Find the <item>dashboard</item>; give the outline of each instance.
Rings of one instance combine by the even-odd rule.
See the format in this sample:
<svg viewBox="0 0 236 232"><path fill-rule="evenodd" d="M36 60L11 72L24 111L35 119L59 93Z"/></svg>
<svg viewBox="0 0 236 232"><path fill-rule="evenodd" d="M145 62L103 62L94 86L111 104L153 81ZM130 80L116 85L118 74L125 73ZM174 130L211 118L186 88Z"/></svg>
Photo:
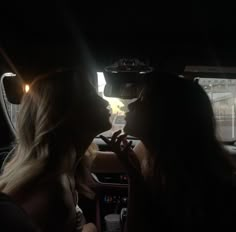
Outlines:
<svg viewBox="0 0 236 232"><path fill-rule="evenodd" d="M91 185L92 189L96 192L96 221L97 227L101 229L98 231L105 231L106 227L104 219L106 215L111 214L120 214L123 208L127 208L128 196L128 176L123 166L117 158L113 152L105 151L108 149L106 144L101 141L100 140L98 145L101 151L99 151L93 163L91 170ZM96 139L97 142L100 139Z"/></svg>

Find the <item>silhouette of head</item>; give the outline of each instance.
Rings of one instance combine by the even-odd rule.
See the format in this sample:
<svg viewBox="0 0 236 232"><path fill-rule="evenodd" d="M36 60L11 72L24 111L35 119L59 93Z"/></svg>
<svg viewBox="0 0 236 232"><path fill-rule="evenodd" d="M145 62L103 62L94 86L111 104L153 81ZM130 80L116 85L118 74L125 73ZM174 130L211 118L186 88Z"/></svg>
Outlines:
<svg viewBox="0 0 236 232"><path fill-rule="evenodd" d="M110 128L109 116L109 112L106 108L109 104L97 95L96 91L90 83L88 77L84 72L65 70L63 71L56 71L40 76L30 85L30 89L23 97L17 123L17 142L15 150L9 162L6 163L0 183L0 188L7 193L13 193L19 188L40 176L49 172L58 173L71 172L77 168L78 164L83 167L83 157L86 150L94 137L98 134Z"/></svg>
<svg viewBox="0 0 236 232"><path fill-rule="evenodd" d="M198 83L193 81L184 79L174 75L165 73L152 73L148 78L147 83L142 92L137 100L128 106L129 110L127 114L124 131L129 134L137 137L141 139L153 155L155 165L159 165L166 172L175 174L179 172L194 172L205 165L203 169L207 170L210 166L212 162L219 163L216 159L221 160L223 152L221 146L216 137L216 125L212 106L207 94Z"/></svg>

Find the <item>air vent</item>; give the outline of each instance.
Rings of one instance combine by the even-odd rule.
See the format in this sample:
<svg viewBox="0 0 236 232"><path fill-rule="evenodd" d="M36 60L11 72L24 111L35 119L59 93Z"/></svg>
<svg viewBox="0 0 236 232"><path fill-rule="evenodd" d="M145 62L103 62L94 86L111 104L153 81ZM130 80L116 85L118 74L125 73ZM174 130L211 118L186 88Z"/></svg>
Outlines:
<svg viewBox="0 0 236 232"><path fill-rule="evenodd" d="M99 183L104 184L128 184L128 178L127 174L123 173L114 173L110 174L106 173L95 173L97 174L92 173L92 177L95 178L93 179Z"/></svg>

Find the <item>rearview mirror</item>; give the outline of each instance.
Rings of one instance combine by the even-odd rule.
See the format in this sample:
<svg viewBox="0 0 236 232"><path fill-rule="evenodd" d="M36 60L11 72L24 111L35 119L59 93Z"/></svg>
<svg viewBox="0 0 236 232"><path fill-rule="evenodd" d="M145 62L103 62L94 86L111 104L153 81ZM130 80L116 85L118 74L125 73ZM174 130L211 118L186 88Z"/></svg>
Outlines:
<svg viewBox="0 0 236 232"><path fill-rule="evenodd" d="M137 98L142 88L142 84L144 80L144 75L140 76L140 74L138 73L127 73L121 72L123 73L104 73L105 78L106 80L106 84L104 90L104 95L108 97L115 97L119 98L128 99Z"/></svg>
<svg viewBox="0 0 236 232"><path fill-rule="evenodd" d="M139 94L142 89L143 83L145 83L146 75L147 74L153 71L152 67L148 66L136 59L122 59L112 65L105 68L104 77L105 75L106 85L104 91L104 95L107 97L114 97L126 99L137 98Z"/></svg>

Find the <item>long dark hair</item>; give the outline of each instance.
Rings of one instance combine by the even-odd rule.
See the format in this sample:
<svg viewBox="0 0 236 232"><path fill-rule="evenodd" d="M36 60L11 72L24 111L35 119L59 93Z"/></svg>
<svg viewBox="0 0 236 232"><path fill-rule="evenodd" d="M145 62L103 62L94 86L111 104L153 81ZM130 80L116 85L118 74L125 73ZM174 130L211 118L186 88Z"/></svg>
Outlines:
<svg viewBox="0 0 236 232"><path fill-rule="evenodd" d="M216 123L211 103L207 94L199 84L191 80L187 80L171 74L163 73L149 75L145 93L150 105L150 121L153 122L149 132L149 141L153 150L151 153L157 154L153 157L154 166L154 170L163 176L173 184L179 187L181 185L187 186L191 183L197 184L197 182L201 183L209 181L212 182L212 179L222 180L225 179L230 179L236 167L230 159L228 154L218 139L216 128Z"/></svg>

